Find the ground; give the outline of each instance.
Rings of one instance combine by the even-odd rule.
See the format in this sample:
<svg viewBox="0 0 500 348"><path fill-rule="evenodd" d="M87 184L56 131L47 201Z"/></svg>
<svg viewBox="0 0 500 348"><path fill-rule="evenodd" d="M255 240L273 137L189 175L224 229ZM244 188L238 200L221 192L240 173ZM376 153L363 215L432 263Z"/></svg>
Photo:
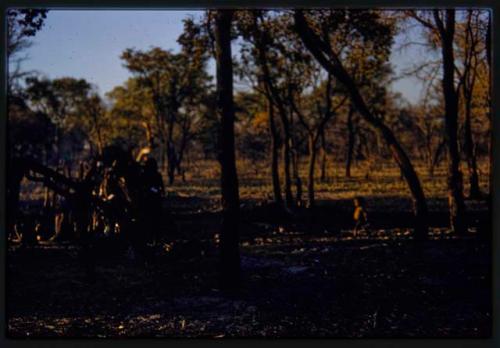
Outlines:
<svg viewBox="0 0 500 348"><path fill-rule="evenodd" d="M316 210L300 209L291 217L276 216L271 205L254 197L262 188L242 179L241 263L243 276L240 290L231 294L221 293L217 283L217 245L220 222L216 184L204 190L201 183L184 186L180 183L170 189L164 208L173 218L165 220L166 243L150 248L151 260L146 264L139 262L129 253L121 252L112 241L102 239L95 246L97 276L93 282L87 278L75 243L42 243L32 247L23 247L15 243L9 245L7 263L7 302L8 336L16 337L270 337L489 337L491 332L491 244L478 232L488 216L484 201L468 201L470 228L466 236L457 237L447 229L446 201L441 194L443 180L437 180L429 198L432 226L429 241L417 242L411 239L411 200L396 188L404 185L396 175L379 179L394 190L376 194L377 183L370 185L372 192L367 198L373 223L369 231L352 238L352 203L348 197L360 193L347 185L361 185L354 179L341 179L319 186L319 202ZM366 181L360 189L368 191Z"/></svg>

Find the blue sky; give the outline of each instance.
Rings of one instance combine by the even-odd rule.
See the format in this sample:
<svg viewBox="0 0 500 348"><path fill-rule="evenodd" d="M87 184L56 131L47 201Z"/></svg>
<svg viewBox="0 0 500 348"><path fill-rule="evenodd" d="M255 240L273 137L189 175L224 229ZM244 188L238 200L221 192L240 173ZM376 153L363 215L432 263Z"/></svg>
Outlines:
<svg viewBox="0 0 500 348"><path fill-rule="evenodd" d="M33 39L33 45L24 53L29 57L23 64L23 70L35 70L52 79L67 76L83 78L98 86L99 92L103 94L125 81L131 75L123 66L119 57L126 48L146 49L155 46L176 51L178 47L176 40L183 28L182 19L189 15L202 16L202 11L172 11L102 10L95 11L79 10L52 10L48 14L44 27ZM391 60L397 72L410 66L418 61L424 53L417 48L410 48L399 54L393 54ZM393 90L400 92L408 101L417 102L420 91L420 85L415 79L407 78L398 81L392 85ZM402 38L396 38L397 42Z"/></svg>

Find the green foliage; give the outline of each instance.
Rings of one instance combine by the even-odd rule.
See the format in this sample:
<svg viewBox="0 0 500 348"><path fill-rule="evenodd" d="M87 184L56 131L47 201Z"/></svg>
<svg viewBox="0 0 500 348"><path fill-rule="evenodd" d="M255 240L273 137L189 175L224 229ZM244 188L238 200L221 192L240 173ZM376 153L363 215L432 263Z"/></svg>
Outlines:
<svg viewBox="0 0 500 348"><path fill-rule="evenodd" d="M28 38L34 36L43 26L48 10L40 9L8 9L6 14L7 20L7 55L9 58L26 48L30 45Z"/></svg>
<svg viewBox="0 0 500 348"><path fill-rule="evenodd" d="M33 157L40 160L45 158L49 151L53 141L54 136L55 126L46 113L40 112L32 112L20 97L10 97L8 105L9 128L8 149L11 155L16 156L26 156Z"/></svg>
<svg viewBox="0 0 500 348"><path fill-rule="evenodd" d="M42 9L8 9L6 14L7 30L7 45L6 49L8 68L8 89L9 95L20 91L19 80L28 73L21 71L21 64L25 57L19 57L20 53L31 45L30 38L34 36L43 26L48 10Z"/></svg>
<svg viewBox="0 0 500 348"><path fill-rule="evenodd" d="M92 85L85 80L67 77L51 80L32 77L26 79L26 86L25 95L31 107L37 112L46 114L55 126L54 144L56 151L56 157L72 158L84 149L87 142L93 152L98 152L102 148L105 137L106 122L105 118L106 112L102 101Z"/></svg>

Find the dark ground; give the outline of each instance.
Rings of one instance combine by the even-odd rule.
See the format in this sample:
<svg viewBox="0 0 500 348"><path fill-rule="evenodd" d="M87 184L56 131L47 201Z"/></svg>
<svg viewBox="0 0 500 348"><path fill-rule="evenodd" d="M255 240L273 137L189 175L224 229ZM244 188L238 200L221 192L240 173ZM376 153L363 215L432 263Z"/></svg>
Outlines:
<svg viewBox="0 0 500 348"><path fill-rule="evenodd" d="M209 209L201 210L197 206L211 203L178 199L170 209L176 221L176 228L169 228L167 244L149 249L154 258L148 266L142 265L119 252L113 242L102 240L95 251L97 278L94 283L88 283L78 255L78 246L70 243L50 244L46 243L26 248L14 244L9 247L7 265L7 313L9 337L268 337L489 337L491 330L491 249L489 243L479 237L474 227L465 237L456 238L444 228L433 227L430 241L418 244L410 239L407 214L379 214L371 235L352 239L347 222L337 217L342 215L333 207L323 207L314 215L304 213L285 226L265 207L244 207L241 246L243 274L242 290L235 295L224 295L217 289L216 254L218 215ZM436 227L446 223L445 214L435 214ZM479 212L471 215L471 221L484 219L484 214Z"/></svg>

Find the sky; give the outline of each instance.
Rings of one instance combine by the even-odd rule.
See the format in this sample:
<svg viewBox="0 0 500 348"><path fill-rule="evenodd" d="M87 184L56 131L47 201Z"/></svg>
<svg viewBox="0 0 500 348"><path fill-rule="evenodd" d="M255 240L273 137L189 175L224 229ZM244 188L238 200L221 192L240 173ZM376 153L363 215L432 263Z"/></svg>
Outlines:
<svg viewBox="0 0 500 348"><path fill-rule="evenodd" d="M183 28L182 19L190 15L197 17L202 15L203 11L174 11L100 10L50 10L44 25L32 40L33 44L24 53L28 58L22 65L24 70L36 71L51 79L68 76L85 79L98 87L98 91L102 95L126 81L131 75L123 65L119 57L126 48L147 49L155 46L176 51L180 48L176 41ZM390 58L397 74L417 63L424 53L417 47L412 47L399 53L394 52ZM397 81L391 86L393 90L399 92L410 102L417 102L420 94L421 86L415 78L406 78ZM209 69L214 74L214 65L210 64ZM396 42L400 42L403 37L396 37Z"/></svg>

